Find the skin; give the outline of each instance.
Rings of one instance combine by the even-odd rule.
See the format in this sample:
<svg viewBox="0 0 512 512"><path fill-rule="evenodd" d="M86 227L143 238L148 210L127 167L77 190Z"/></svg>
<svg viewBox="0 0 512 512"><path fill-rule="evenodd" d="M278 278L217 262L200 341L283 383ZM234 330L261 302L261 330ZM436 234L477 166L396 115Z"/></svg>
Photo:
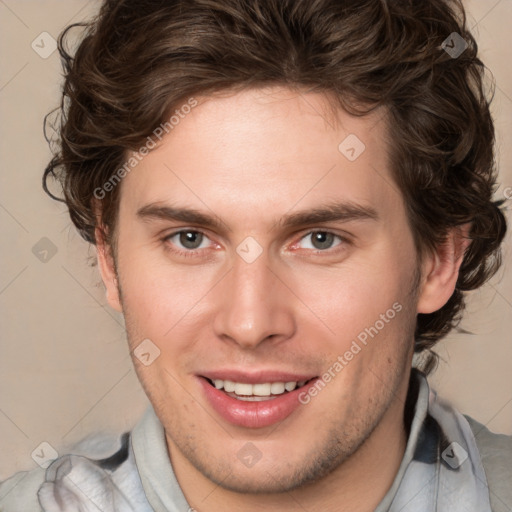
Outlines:
<svg viewBox="0 0 512 512"><path fill-rule="evenodd" d="M110 305L125 315L128 340L137 374L165 429L169 456L188 503L198 511L252 510L285 511L338 511L342 502L348 511L373 511L392 484L408 441L402 418L411 365L416 314L437 311L452 296L466 243L457 231L449 234L446 244L418 260L403 201L388 168L387 128L381 112L357 119L340 110L335 120L329 113L326 95L314 93L299 93L281 86L204 98L123 181L116 232L117 250L114 256L97 229L98 260ZM227 423L205 400L195 375L215 368L265 369L322 375L366 328L372 326L396 302L403 308L317 395L278 424L262 428L244 428ZM286 215L335 202L349 201L375 209L379 219L357 219L309 224L287 230L276 223ZM193 208L221 220L220 228L208 228L199 224L137 216L137 210L151 203ZM348 134L356 134L367 149L352 163L337 148ZM162 351L152 364L144 366L132 352L147 337ZM264 252L249 264L235 250L247 236L253 236ZM253 467L246 467L236 456L248 441L254 444L263 456ZM180 229L205 233L198 249L187 248L180 236L168 237ZM312 231L332 232L331 245L317 246Z"/></svg>

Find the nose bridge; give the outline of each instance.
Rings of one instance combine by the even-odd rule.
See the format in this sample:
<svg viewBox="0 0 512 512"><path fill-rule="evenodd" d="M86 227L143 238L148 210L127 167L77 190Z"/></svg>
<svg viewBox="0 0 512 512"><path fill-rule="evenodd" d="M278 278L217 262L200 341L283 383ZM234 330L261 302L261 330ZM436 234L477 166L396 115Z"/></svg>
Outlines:
<svg viewBox="0 0 512 512"><path fill-rule="evenodd" d="M232 269L227 276L220 291L221 295L214 325L218 336L231 339L240 345L247 348L254 347L271 336L275 339L288 337L293 333L294 325L290 299L287 295L286 288L280 281L272 269L267 255L263 253L252 261L244 259L243 255L237 254L234 261Z"/></svg>

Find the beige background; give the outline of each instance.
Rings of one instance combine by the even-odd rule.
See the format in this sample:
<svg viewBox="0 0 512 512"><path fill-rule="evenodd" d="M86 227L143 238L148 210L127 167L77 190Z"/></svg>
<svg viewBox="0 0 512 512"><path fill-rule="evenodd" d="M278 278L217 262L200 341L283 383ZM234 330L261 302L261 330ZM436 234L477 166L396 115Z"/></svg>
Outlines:
<svg viewBox="0 0 512 512"><path fill-rule="evenodd" d="M80 0L0 0L0 40L1 54L0 97L1 133L0 216L2 243L0 274L1 347L0 358L0 480L18 470L36 467L30 454L45 440L61 453L72 443L100 429L116 432L131 428L148 403L134 373L124 338L122 317L107 308L97 269L88 265L88 255L95 254L72 228L64 207L50 200L43 192L40 185L42 172L49 158L49 151L42 135L43 115L57 104L61 69L57 51L44 60L30 46L44 31L56 38L64 26L94 14L99 3ZM512 271L510 267L511 239L509 234L505 251L505 268L485 288L473 294L463 327L476 335L453 334L437 349L444 360L432 380L433 386L463 412L471 415L494 431L512 434ZM484 59L498 82L493 109L497 125L501 184L495 195L503 198L505 188L512 186L512 90L511 45L512 0L472 0L467 4ZM45 263L36 258L31 249L45 236L57 247L57 253Z"/></svg>

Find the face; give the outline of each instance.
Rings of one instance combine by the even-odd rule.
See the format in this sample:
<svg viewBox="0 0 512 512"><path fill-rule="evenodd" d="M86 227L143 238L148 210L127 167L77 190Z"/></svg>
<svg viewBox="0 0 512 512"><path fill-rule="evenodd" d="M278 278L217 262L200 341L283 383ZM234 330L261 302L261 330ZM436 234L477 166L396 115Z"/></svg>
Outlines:
<svg viewBox="0 0 512 512"><path fill-rule="evenodd" d="M377 114L358 119L340 111L337 120L327 115L326 96L276 87L252 90L221 97L198 98L199 102L122 181L117 231L116 277L107 258L100 261L110 303L125 314L129 344L137 374L165 429L170 456L227 489L257 493L289 490L333 471L354 457L363 443L386 425L399 428L405 395L412 354L414 325L419 302L417 257L402 198L392 180L388 164L385 124ZM137 357L141 346L148 354L144 365Z"/></svg>

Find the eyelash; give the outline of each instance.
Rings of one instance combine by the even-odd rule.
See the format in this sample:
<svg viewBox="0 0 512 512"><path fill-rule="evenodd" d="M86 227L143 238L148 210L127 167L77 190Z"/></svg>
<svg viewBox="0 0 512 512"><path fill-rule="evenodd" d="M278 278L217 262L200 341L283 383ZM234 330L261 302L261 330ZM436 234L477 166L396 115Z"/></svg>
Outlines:
<svg viewBox="0 0 512 512"><path fill-rule="evenodd" d="M192 232L202 234L204 237L209 238L205 232L198 229L180 229L165 236L162 240L166 245L166 250L168 250L175 254L185 257L195 257L199 253L201 253L204 249L185 250L171 249L168 243L171 238L182 233ZM330 255L337 252L336 248L340 246L350 244L350 240L334 232L327 230L316 229L305 233L299 238L299 242L306 237L315 233L319 233L330 234L339 239L340 243L331 249L319 250L312 250L314 254L319 254L326 253Z"/></svg>

